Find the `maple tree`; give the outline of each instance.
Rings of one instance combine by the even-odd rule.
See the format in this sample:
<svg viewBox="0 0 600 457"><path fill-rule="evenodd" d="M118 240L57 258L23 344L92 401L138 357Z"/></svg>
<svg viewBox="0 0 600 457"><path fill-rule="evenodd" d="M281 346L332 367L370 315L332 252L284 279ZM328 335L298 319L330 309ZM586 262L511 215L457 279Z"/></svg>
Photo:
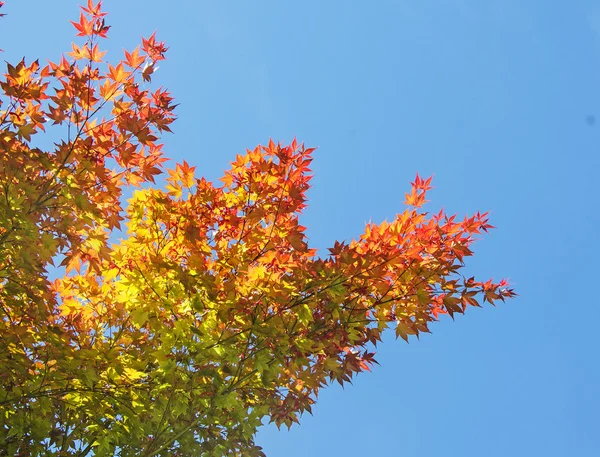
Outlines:
<svg viewBox="0 0 600 457"><path fill-rule="evenodd" d="M440 314L464 313L465 308L514 296L507 284L462 277L461 270L475 236L490 229L487 213L460 219L441 212L431 215L421 209L432 181L417 176L404 202L409 206L390 222L367 225L364 234L349 243L336 242L325 259L309 247L299 217L306 204L312 150L294 141L286 146L270 142L238 156L217 185L198 177L186 161L169 170L165 189L150 187L165 161L158 138L174 120L172 97L162 89L150 90L151 76L167 49L153 34L115 65L105 62L100 43L109 30L100 2L88 1L74 25L83 42L56 63L21 62L10 66L0 85L0 315L0 455L154 456L189 455L264 455L252 440L263 419L289 426L316 401L318 390L333 380L343 384L375 363L373 349L387 327L404 339L427 331ZM65 138L49 147L36 140L47 128L58 129ZM51 282L49 270L57 261L67 272ZM137 188L125 208L121 207L124 186ZM121 230L122 239L112 245L108 238Z"/></svg>

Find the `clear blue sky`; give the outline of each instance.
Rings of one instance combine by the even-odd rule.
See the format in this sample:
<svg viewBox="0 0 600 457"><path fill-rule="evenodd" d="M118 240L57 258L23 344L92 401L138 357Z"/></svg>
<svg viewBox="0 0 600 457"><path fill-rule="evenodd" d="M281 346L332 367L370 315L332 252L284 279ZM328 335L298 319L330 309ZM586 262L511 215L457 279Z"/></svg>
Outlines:
<svg viewBox="0 0 600 457"><path fill-rule="evenodd" d="M381 366L357 378L352 386L323 389L313 413L289 432L266 426L256 438L270 457L343 456L493 457L518 456L600 456L600 369L598 365L598 300L600 129L600 4L595 0L519 0L235 1L109 1L104 1L112 27L108 44L113 60L154 30L171 48L154 79L170 89L180 104L174 135L166 137L166 154L178 160L185 159L211 180L217 178L235 154L271 138L286 142L295 137L318 149L314 164L315 178L304 220L313 245L324 249L336 240L357 237L367 220L379 222L401 210L402 197L415 173L435 176L430 208L463 214L488 209L498 229L478 243L468 270L482 278L509 277L521 296L497 308L473 309L453 322L447 318L433 326L433 333L409 344L388 337L378 352ZM69 50L74 30L66 20L77 18L77 1L7 1L0 27L1 58L15 62L23 56L57 59L60 52Z"/></svg>

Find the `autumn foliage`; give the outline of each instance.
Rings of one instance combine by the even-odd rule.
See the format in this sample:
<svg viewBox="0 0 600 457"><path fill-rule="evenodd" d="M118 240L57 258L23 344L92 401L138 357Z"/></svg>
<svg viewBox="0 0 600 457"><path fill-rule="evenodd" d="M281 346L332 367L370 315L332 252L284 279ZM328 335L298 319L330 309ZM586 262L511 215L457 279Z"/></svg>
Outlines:
<svg viewBox="0 0 600 457"><path fill-rule="evenodd" d="M375 363L373 349L387 327L404 339L427 331L440 314L464 313L465 308L513 296L505 282L480 281L460 275L464 259L470 255L473 238L490 228L486 213L461 219L441 213L430 215L421 210L432 180L417 176L405 200L408 207L389 222L368 225L359 239L336 243L324 259L308 246L299 217L305 206L313 150L295 142L285 146L271 142L238 156L217 185L198 177L186 161L168 170L166 189L150 187L165 162L158 139L174 120L172 97L163 89L151 89L155 64L164 58L166 47L153 34L114 65L106 62L101 42L109 30L101 5L90 0L73 24L81 41L57 61L42 65L38 61L9 64L0 85L0 400L0 455L188 456L263 455L252 439L263 419L289 426L316 401L318 390L333 380L343 384ZM43 138L47 128L60 133L63 139L53 144ZM123 191L126 186L137 188L123 209ZM52 282L50 271L67 271Z"/></svg>

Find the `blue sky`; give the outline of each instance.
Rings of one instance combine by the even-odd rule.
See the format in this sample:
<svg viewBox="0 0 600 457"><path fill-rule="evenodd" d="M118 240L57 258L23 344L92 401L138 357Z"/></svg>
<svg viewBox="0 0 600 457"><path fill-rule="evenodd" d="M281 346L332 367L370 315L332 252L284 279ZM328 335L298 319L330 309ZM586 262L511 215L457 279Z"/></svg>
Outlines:
<svg viewBox="0 0 600 457"><path fill-rule="evenodd" d="M269 457L324 456L546 456L600 456L600 386L597 283L599 246L598 175L600 168L600 3L592 0L455 0L252 2L106 0L113 60L155 30L171 48L154 79L169 88L180 104L174 134L165 138L167 156L196 165L198 173L215 180L237 153L271 139L287 142L294 137L317 148L309 208L303 217L312 245L325 250L336 239L358 237L366 221L380 222L402 210L403 196L415 174L435 175L429 210L444 209L461 214L490 210L496 230L479 242L467 269L481 278L508 276L521 296L497 308L473 309L455 321L444 319L432 327L433 333L407 344L389 335L377 352L380 365L343 389L336 386L323 390L314 411L288 432L266 426L256 437ZM1 58L15 63L22 57L56 60L61 52L69 50L74 31L66 20L77 18L77 1L7 1L0 27Z"/></svg>

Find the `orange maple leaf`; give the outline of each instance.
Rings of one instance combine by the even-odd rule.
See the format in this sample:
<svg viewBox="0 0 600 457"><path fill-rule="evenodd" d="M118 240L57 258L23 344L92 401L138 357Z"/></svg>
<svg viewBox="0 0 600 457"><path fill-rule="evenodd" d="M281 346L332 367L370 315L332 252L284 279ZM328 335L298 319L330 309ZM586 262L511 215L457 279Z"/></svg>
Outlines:
<svg viewBox="0 0 600 457"><path fill-rule="evenodd" d="M94 29L93 25L94 25L92 21L88 21L83 13L80 13L80 17L79 22L70 21L73 26L77 29L78 33L76 36L89 36L93 35L93 29Z"/></svg>

